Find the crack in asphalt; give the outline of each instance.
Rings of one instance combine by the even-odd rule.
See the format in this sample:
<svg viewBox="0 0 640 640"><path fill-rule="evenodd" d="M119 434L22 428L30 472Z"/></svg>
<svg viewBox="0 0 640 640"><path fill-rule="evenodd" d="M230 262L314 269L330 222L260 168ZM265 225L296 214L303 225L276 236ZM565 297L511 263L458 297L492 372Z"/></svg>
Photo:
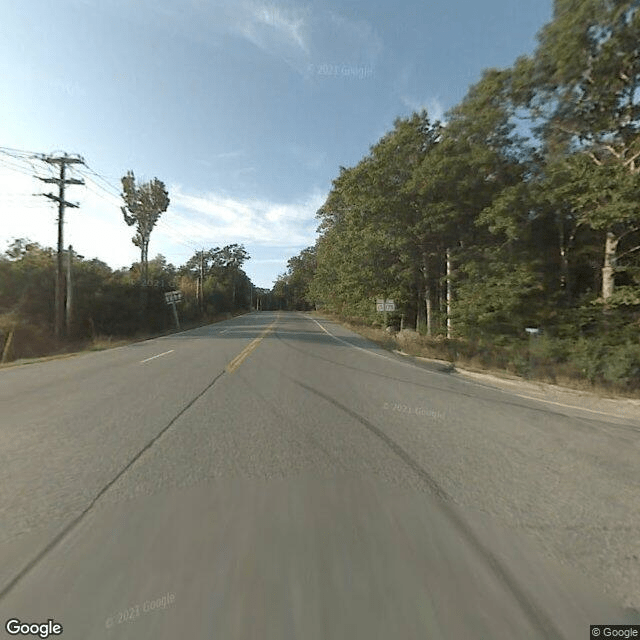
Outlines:
<svg viewBox="0 0 640 640"><path fill-rule="evenodd" d="M94 497L81 513L72 520L43 548L13 576L5 586L0 589L0 600L7 596L23 578L57 546L85 517L95 506L100 499L141 457L146 452L169 430L171 426L207 392L225 373L224 369L197 394L143 447L125 465Z"/></svg>

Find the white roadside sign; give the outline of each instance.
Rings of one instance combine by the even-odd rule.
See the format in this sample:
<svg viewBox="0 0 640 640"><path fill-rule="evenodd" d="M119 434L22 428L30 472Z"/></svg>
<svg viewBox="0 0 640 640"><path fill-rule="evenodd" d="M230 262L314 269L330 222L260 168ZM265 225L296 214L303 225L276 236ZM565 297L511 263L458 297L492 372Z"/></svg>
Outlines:
<svg viewBox="0 0 640 640"><path fill-rule="evenodd" d="M393 299L387 299L378 298L376 301L376 311L379 312L391 311L395 311L395 304Z"/></svg>

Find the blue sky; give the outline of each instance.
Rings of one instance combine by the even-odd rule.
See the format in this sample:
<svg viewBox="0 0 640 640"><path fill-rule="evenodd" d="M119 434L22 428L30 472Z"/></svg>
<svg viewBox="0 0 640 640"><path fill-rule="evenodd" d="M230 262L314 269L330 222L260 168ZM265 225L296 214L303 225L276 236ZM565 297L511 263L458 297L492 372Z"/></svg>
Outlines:
<svg viewBox="0 0 640 640"><path fill-rule="evenodd" d="M26 0L6 4L0 24L0 146L45 153L60 151L81 154L98 177L88 172L86 187L69 187L68 198L82 206L67 211L64 240L87 258L97 257L117 269L140 258L119 208L120 178L131 168L140 179L161 178L170 190L171 206L151 235L150 257L162 252L175 266L183 263L198 249L243 242L252 257L244 268L257 286L270 288L289 258L316 241L316 214L341 166L353 166L392 125L395 118L425 107L434 119L459 102L485 68L509 66L517 56L534 51L536 33L552 16L552 1L472 0L305 2L294 3L227 0ZM47 190L31 174L50 175L42 163L10 159L0 153L0 247L3 251L13 237L27 237L50 247L57 243L54 203L31 194Z"/></svg>

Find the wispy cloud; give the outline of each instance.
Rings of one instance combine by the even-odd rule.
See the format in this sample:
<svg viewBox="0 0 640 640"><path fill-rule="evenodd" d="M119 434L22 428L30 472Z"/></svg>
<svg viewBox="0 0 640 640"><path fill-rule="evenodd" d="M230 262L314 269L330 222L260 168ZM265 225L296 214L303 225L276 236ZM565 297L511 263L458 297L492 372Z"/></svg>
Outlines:
<svg viewBox="0 0 640 640"><path fill-rule="evenodd" d="M327 195L317 190L293 202L278 202L254 198L237 198L218 193L196 193L177 185L169 185L171 205L161 217L151 236L150 254L163 253L171 263L180 264L202 246L221 246L237 242L283 253L283 258L272 260L273 264L286 262L286 255L315 243L317 223L316 214ZM118 196L107 193L89 177L85 177L86 186L69 189L69 199L80 204L80 208L68 210L65 227L65 245L72 244L77 251L88 258L97 257L116 269L139 260L139 250L130 242L135 230L125 224L120 209L121 202ZM42 184L31 177L0 166L0 210L10 213L0 229L0 251L5 251L12 238L25 237L48 247L55 247L57 234L55 206L45 198L31 195L42 190Z"/></svg>
<svg viewBox="0 0 640 640"><path fill-rule="evenodd" d="M265 52L282 60L297 70L303 68L309 54L309 12L297 7L285 7L270 3L250 1L241 2L234 6L231 27L240 35L257 47Z"/></svg>
<svg viewBox="0 0 640 640"><path fill-rule="evenodd" d="M383 48L382 39L371 25L363 20L353 20L331 11L312 11L310 7L295 6L251 0L234 5L232 23L237 32L257 47L269 54L281 58L284 62L304 76L314 75L314 70L324 64L347 65L351 68L359 66L373 67ZM330 35L331 48L329 52L320 50L316 44L325 40Z"/></svg>
<svg viewBox="0 0 640 640"><path fill-rule="evenodd" d="M79 253L89 258L97 257L115 267L130 264L139 258L139 251L130 241L135 232L123 222L119 198L107 194L89 178L85 178L86 186L75 186L67 190L66 199L80 204L80 208L67 210L64 228L64 246L72 244ZM57 240L57 208L48 198L31 195L51 189L29 176L2 168L0 172L0 209L12 215L5 215L0 233L0 250L4 250L12 238L24 237L47 247L55 247Z"/></svg>
<svg viewBox="0 0 640 640"><path fill-rule="evenodd" d="M325 200L326 195L316 191L300 201L289 203L280 203L257 199L237 199L213 193L203 193L197 194L185 192L180 186L174 185L170 188L172 203L170 218L172 226L179 225L182 233L197 239L199 243L207 243L223 244L229 242L241 242L265 246L292 247L305 246L314 242L317 223L315 214Z"/></svg>
<svg viewBox="0 0 640 640"><path fill-rule="evenodd" d="M216 159L224 159L240 157L245 154L243 150L234 150L236 151L224 152L212 155L212 157Z"/></svg>
<svg viewBox="0 0 640 640"><path fill-rule="evenodd" d="M308 52L308 45L306 39L306 22L299 10L280 7L272 3L254 3L249 5L251 21L244 26L249 29L252 38L256 37L255 26L266 27L267 32L274 31L283 39L295 45L304 51ZM262 44L261 38L258 38L258 45Z"/></svg>

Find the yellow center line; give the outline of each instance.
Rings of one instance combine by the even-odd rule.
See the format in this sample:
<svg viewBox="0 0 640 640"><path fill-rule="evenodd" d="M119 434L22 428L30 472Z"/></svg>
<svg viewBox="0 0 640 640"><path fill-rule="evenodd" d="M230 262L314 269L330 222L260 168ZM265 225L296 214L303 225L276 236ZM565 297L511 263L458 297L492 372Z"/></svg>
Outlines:
<svg viewBox="0 0 640 640"><path fill-rule="evenodd" d="M273 329L277 321L277 318L262 334L250 343L232 360L227 365L225 370L229 373L233 373L260 343L266 335L268 335Z"/></svg>

